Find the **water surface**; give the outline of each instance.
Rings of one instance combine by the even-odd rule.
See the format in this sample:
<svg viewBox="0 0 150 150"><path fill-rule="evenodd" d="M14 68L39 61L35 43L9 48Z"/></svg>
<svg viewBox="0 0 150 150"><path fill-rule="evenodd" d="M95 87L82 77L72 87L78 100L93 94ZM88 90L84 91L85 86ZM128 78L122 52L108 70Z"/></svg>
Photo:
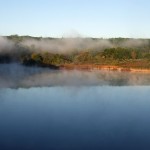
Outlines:
<svg viewBox="0 0 150 150"><path fill-rule="evenodd" d="M100 71L93 72L89 71L85 72L75 71L59 71L45 70L37 68L20 68L15 64L16 67L10 68L7 65L0 69L0 81L1 85L0 92L0 149L5 150L15 149L16 150L31 150L35 149L46 150L57 150L64 149L81 150L85 149L104 150L110 150L114 149L123 150L139 150L148 150L150 147L149 141L150 137L150 89L149 74L136 74L113 72L104 72Z"/></svg>

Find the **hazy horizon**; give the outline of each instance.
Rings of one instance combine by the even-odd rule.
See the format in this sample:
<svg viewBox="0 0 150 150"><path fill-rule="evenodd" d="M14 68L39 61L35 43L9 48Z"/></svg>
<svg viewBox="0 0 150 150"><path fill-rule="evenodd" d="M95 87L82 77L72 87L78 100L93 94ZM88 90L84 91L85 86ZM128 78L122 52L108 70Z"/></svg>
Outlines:
<svg viewBox="0 0 150 150"><path fill-rule="evenodd" d="M119 36L117 37L118 36L114 37L98 37L94 36L96 37L93 36L89 37L91 36L86 36L78 35L80 36L73 35L69 36L71 35L67 36L49 36L51 35L47 36L39 36L41 35L34 36L36 35L22 34L23 35L19 34L15 33L17 34L0 35L0 37L4 37L15 36L24 37L28 36L26 37L39 38L52 38L56 39L54 38L59 39L63 39L61 38L68 39L75 39L80 38L78 39L82 38L81 39L87 38L88 40L88 38L99 39L107 39L105 40L110 39L116 39L120 38L125 39L150 39L150 35L149 37L122 37L124 36L120 37Z"/></svg>

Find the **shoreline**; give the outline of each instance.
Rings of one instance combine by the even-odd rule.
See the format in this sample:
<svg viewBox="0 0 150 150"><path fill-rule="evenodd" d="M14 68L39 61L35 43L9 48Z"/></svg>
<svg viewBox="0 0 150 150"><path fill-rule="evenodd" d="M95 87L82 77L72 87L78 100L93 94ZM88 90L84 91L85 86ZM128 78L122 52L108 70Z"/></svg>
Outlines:
<svg viewBox="0 0 150 150"><path fill-rule="evenodd" d="M94 70L103 70L110 71L125 72L140 73L150 73L150 69L142 68L136 68L130 67L130 68L118 66L116 65L104 65L88 64L69 64L59 65L61 66L57 65L58 66L52 65L28 65L17 63L18 64L29 67L36 67L47 68L55 70L83 70L81 71L86 70L84 71L88 70L86 71L91 70L91 71ZM5 64L11 64L9 63L2 63ZM1 62L0 64L2 64Z"/></svg>
<svg viewBox="0 0 150 150"><path fill-rule="evenodd" d="M104 70L111 71L126 72L134 72L132 73L137 72L146 73L150 73L150 69L133 68L128 68L112 65L93 65L89 64L79 65L70 64L67 64L60 66L60 69L65 70Z"/></svg>

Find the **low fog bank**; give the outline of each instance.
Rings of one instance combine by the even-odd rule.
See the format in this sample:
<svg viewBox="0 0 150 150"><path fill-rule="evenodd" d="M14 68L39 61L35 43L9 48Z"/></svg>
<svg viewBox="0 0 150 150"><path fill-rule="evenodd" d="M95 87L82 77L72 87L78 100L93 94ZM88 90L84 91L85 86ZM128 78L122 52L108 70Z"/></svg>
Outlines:
<svg viewBox="0 0 150 150"><path fill-rule="evenodd" d="M29 40L27 39L22 42L21 44L26 47L32 47L37 50L42 51L47 51L53 53L61 53L59 54L67 53L71 53L75 51L81 51L94 49L97 50L104 50L106 48L110 48L114 46L107 40L96 40L79 38L63 38L61 39L53 39L51 40L47 39L33 40L35 39Z"/></svg>
<svg viewBox="0 0 150 150"><path fill-rule="evenodd" d="M128 48L150 48L150 40L148 39L138 39L118 38L105 39L91 38L46 38L25 36L21 36L13 35L15 36L1 37L0 38L0 54L3 53L14 53L14 51L19 53L23 51L28 50L33 52L34 51L39 52L44 51L54 53L67 53L76 51L93 50L97 50L101 51L107 48L119 47Z"/></svg>
<svg viewBox="0 0 150 150"><path fill-rule="evenodd" d="M1 37L0 35L0 54L3 53L9 52L9 53L13 52L13 51L15 48L15 42L10 40L5 37Z"/></svg>
<svg viewBox="0 0 150 150"><path fill-rule="evenodd" d="M61 86L109 86L109 85L114 86L118 86L139 85L150 85L150 74L138 73L123 72L103 71L80 71L74 70L70 71L58 70L52 70L44 68L34 67L28 67L22 66L18 64L1 64L0 67L0 88L21 88L40 87Z"/></svg>

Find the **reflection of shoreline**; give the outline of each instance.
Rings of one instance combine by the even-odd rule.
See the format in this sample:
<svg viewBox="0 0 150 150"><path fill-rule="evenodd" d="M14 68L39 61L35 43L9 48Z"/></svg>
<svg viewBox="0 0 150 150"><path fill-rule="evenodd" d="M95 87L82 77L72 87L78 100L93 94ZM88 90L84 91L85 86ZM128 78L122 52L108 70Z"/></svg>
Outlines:
<svg viewBox="0 0 150 150"><path fill-rule="evenodd" d="M146 73L150 73L150 69L146 69L134 68L128 68L116 66L108 65L94 65L88 64L80 65L68 64L64 64L66 65L62 65L60 68L60 69L65 70L103 70L112 71L116 71L125 72L123 71L128 72L137 72Z"/></svg>
<svg viewBox="0 0 150 150"><path fill-rule="evenodd" d="M120 68L116 66L112 66L86 65L68 65L67 63L67 66L61 67L57 70L53 70L48 68L36 67L29 67L17 64L6 64L4 65L0 65L0 88L19 88L24 87L22 88L37 87L41 87L62 86L106 86L110 85L114 86L139 85L150 85L150 72L146 73L146 71L142 73L138 70L139 72L132 70L119 70Z"/></svg>

